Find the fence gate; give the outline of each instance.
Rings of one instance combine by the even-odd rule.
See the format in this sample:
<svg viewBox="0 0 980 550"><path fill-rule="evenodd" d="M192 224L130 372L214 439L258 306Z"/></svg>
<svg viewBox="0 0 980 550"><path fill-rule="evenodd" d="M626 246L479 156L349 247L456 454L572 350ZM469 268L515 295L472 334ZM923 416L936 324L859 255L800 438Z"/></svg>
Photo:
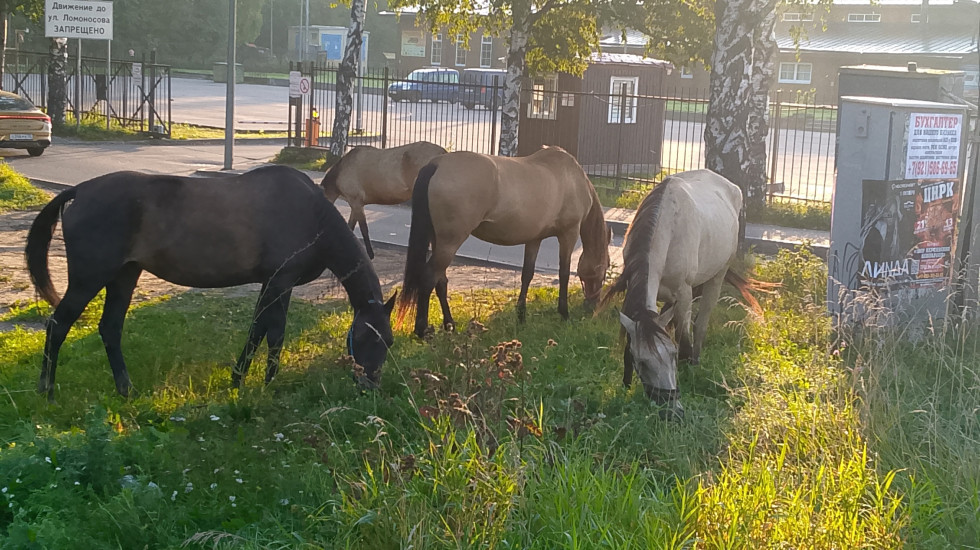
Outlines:
<svg viewBox="0 0 980 550"><path fill-rule="evenodd" d="M140 62L132 61L112 60L107 68L105 58L82 57L81 76L77 75L77 58L69 58L67 70L67 110L73 114L80 114L84 118L103 118L109 123L164 137L170 137L172 128L171 107L171 66L156 64L154 54L148 63L143 56ZM43 109L47 110L48 70L49 57L47 53L7 51L3 83L3 89L17 93ZM76 81L79 77L81 86L76 91Z"/></svg>

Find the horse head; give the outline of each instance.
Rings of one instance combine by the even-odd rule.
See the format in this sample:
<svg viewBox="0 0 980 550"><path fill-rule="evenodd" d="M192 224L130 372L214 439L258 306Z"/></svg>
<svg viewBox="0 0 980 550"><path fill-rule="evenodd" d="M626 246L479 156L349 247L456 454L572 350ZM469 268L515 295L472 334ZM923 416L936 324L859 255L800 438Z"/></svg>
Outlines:
<svg viewBox="0 0 980 550"><path fill-rule="evenodd" d="M602 235L592 240L598 241L594 244L590 243L586 244L585 232L583 232L583 250L578 263L577 272L581 281L585 302L592 306L598 304L603 285L610 263L608 248L611 241L611 230L603 219L601 223Z"/></svg>
<svg viewBox="0 0 980 550"><path fill-rule="evenodd" d="M646 395L658 405L663 407L660 414L663 419L679 419L683 417L684 411L680 401L677 380L677 348L667 332L660 322L658 314L651 311L645 311L635 320L620 312L620 321L627 334L628 351L623 360L633 363L623 365L628 370L635 368L643 384Z"/></svg>
<svg viewBox="0 0 980 550"><path fill-rule="evenodd" d="M355 380L363 389L376 389L380 387L381 369L386 359L388 350L393 343L393 336L390 324L390 315L395 303L396 293L384 304L377 300L369 300L367 305L355 310L354 318L347 337L347 353L354 358L355 366Z"/></svg>

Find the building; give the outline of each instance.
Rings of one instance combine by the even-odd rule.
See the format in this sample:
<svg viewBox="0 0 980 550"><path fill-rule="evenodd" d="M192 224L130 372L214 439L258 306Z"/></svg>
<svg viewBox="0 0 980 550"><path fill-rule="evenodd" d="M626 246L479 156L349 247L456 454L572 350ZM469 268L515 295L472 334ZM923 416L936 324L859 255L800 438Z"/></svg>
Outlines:
<svg viewBox="0 0 980 550"><path fill-rule="evenodd" d="M314 61L321 65L335 65L341 62L346 47L348 31L347 27L335 26L311 25L306 27L294 26L288 27L288 38L290 46L287 56L292 60ZM369 50L370 32L364 31L362 35L362 43L361 47L362 59L366 60Z"/></svg>
<svg viewBox="0 0 980 550"><path fill-rule="evenodd" d="M425 30L417 21L418 12L414 9L404 9L399 12L381 12L381 16L396 17L400 42L399 51L395 52L391 67L397 74L406 75L416 69L426 67L446 67L461 70L468 68L487 68L502 69L506 68L507 43L505 37L491 35L481 28L470 34L468 43L460 36L450 36L445 31L434 33Z"/></svg>
<svg viewBox="0 0 980 550"><path fill-rule="evenodd" d="M601 52L593 54L588 67L581 78L563 73L535 78L526 93L522 94L518 155L527 155L546 145L560 146L574 155L590 174L613 174L618 170L624 174L653 176L660 170L666 102L661 94L664 80L674 69L669 62L630 54Z"/></svg>
<svg viewBox="0 0 980 550"><path fill-rule="evenodd" d="M966 94L976 97L978 67L977 42L980 25L980 4L967 0L929 0L926 11L921 0L880 0L873 5L867 0L837 0L826 12L824 7L812 6L808 12L799 3L780 8L775 31L779 50L776 62L774 89L782 90L788 99L793 96L828 104L836 104L839 68L846 66L866 65L906 67L912 61L920 68L966 71ZM703 66L683 67L667 80L667 88L708 88L709 76Z"/></svg>

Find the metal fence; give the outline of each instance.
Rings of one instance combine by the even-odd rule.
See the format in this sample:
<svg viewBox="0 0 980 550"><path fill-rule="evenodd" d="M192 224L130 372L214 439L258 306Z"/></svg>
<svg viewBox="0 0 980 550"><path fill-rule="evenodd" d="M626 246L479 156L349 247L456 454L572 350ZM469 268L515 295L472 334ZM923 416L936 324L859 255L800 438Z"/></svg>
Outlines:
<svg viewBox="0 0 980 550"><path fill-rule="evenodd" d="M81 114L83 119L100 118L109 123L166 137L171 136L171 67L143 59L139 62L113 60L107 65L105 58L83 57L81 61L81 72L79 77L77 57L70 57L67 70L67 111L74 115ZM48 72L48 54L15 51L7 51L2 89L22 95L40 108L47 110Z"/></svg>
<svg viewBox="0 0 980 550"><path fill-rule="evenodd" d="M688 88L665 89L656 95L611 94L575 91L552 91L526 87L522 101L520 141L525 152L542 144L557 145L573 152L597 185L641 192L672 172L704 168L703 136L708 103L708 90ZM369 144L384 148L426 139L450 149L496 154L500 117L499 109L469 108L437 93L399 101L387 97L386 91L392 83L407 82L421 88L432 83L398 77L386 69L368 72L356 80L349 146ZM770 105L770 129L767 141L770 198L798 202L829 203L833 187L837 106L785 101L783 94L774 93ZM294 68L312 77L313 87L309 101L296 105L296 112L291 111L291 138L295 144L327 146L332 128L336 68L297 64ZM315 112L322 124L317 128L309 124ZM490 87L488 97L499 97L499 89Z"/></svg>

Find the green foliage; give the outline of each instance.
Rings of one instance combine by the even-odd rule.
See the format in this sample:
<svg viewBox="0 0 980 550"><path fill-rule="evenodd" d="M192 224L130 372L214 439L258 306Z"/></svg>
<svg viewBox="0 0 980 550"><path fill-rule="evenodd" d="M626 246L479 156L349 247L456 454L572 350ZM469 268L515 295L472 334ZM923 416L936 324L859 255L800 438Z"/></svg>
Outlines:
<svg viewBox="0 0 980 550"><path fill-rule="evenodd" d="M0 165L0 212L11 210L22 210L45 205L50 199L49 195L31 184L30 180L17 172L3 161Z"/></svg>
<svg viewBox="0 0 980 550"><path fill-rule="evenodd" d="M555 312L556 289L532 289L526 325L516 325L515 291L452 293L457 320L476 318L462 330L421 341L398 329L379 392L356 392L342 351L351 315L345 302L292 304L281 374L268 388L258 364L240 392L229 389L230 368L244 339L253 298L225 298L217 292L191 292L139 304L127 319L124 345L138 395L126 401L116 397L97 329L101 300L89 307L62 350L56 406L33 393L44 338L42 332L18 329L0 335L0 548L99 547L282 548L831 548L964 547L977 541L978 455L977 330L948 331L913 342L903 334L865 347L838 345L822 307L826 268L804 248L761 264L756 277L783 282L779 295L763 297L764 316L746 318L742 307L717 307L700 365L681 365L678 374L687 415L683 422L663 423L640 389L621 387L621 346L615 312L583 313L580 293L572 292L572 320L565 322ZM48 311L21 307L8 316L31 319Z"/></svg>
<svg viewBox="0 0 980 550"><path fill-rule="evenodd" d="M301 169L322 171L333 165L336 161L329 150L316 148L290 147L285 147L270 161L277 164L282 164L292 166Z"/></svg>
<svg viewBox="0 0 980 550"><path fill-rule="evenodd" d="M762 211L749 217L750 222L769 224L780 226L829 231L831 218L831 205L827 203L810 203L777 201L768 202Z"/></svg>
<svg viewBox="0 0 980 550"><path fill-rule="evenodd" d="M126 141L159 139L154 135L136 128L122 126L113 122L108 130L105 126L105 118L100 116L84 116L80 124L76 127L73 114L66 114L66 125L54 128L55 136L70 137L88 141ZM171 140L208 139L222 139L226 136L224 129L183 123L173 123L171 127ZM267 132L260 130L235 130L235 139L264 138L286 137L287 132Z"/></svg>

